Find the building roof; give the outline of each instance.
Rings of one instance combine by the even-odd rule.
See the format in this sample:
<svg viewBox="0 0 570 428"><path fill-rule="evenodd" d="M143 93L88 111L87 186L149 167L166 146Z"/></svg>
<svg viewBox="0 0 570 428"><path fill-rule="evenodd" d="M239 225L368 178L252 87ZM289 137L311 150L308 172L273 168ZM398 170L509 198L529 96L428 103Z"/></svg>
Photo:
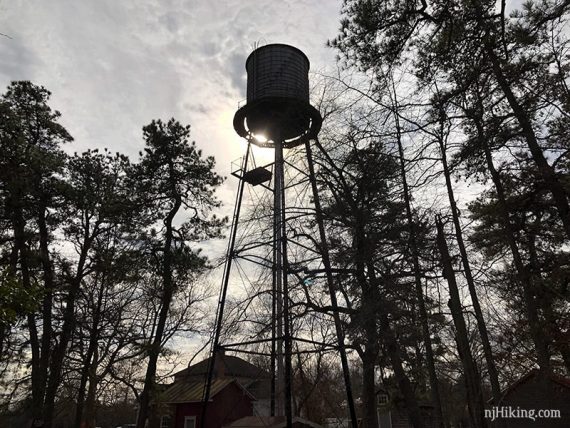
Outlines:
<svg viewBox="0 0 570 428"><path fill-rule="evenodd" d="M164 403L171 404L181 403L200 402L202 401L205 388L205 381L178 381L173 384L165 391L161 394L160 401ZM231 384L234 383L247 394L248 394L251 399L255 399L247 390L234 379L214 379L211 386L210 397L213 397Z"/></svg>
<svg viewBox="0 0 570 428"><path fill-rule="evenodd" d="M539 369L533 369L517 380L506 388L503 392L501 397L501 401L509 394L519 386L536 377L541 375ZM550 373L552 374L547 375L550 380L566 388L570 389L570 379L560 376Z"/></svg>
<svg viewBox="0 0 570 428"><path fill-rule="evenodd" d="M224 376L231 377L257 379L270 378L270 374L258 367L238 357L225 355L218 355L216 359L216 364L221 363L224 365ZM193 376L205 375L207 374L210 357L174 374L175 378Z"/></svg>

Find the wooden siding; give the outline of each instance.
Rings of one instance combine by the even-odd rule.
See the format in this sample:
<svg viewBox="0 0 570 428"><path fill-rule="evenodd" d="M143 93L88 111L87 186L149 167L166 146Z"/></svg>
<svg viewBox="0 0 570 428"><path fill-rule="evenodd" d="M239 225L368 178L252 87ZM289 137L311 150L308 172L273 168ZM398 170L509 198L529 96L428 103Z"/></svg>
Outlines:
<svg viewBox="0 0 570 428"><path fill-rule="evenodd" d="M253 403L251 398L243 389L234 382L229 384L221 391L208 403L206 417L205 428L219 428L243 417L253 415ZM196 416L196 427L200 427L201 421L202 403L197 402L195 403L184 403L176 405L176 409L173 428L184 428L184 420L185 416Z"/></svg>

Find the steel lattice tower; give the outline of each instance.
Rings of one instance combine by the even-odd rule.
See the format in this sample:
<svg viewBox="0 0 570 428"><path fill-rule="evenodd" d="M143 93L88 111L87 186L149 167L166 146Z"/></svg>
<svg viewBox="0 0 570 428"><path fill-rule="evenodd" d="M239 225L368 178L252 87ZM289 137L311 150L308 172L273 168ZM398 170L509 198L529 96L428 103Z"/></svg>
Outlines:
<svg viewBox="0 0 570 428"><path fill-rule="evenodd" d="M338 350L342 365L350 417L353 427L358 426L353 400L341 321L333 281L333 275L315 176L311 140L316 139L322 124L321 114L309 103L309 60L303 52L292 46L281 44L269 44L254 50L246 61L247 79L247 103L236 112L233 124L237 133L248 141L246 153L240 166L231 174L240 178L218 305L212 351L204 394L203 417L209 400L217 352L221 347L220 341L229 280L233 262L237 256L236 241L245 186L260 186L272 194L272 237L268 240L271 247L271 338L223 345L239 353L239 346L263 342L271 342L271 415L285 415L288 428L292 427L293 412L292 405L292 377L291 358L294 353L293 342L305 340L294 336L291 331L290 300L290 280L299 278L289 260L291 240L288 236L287 200L285 191L295 184L285 184L285 165L295 169L310 187L318 233L317 245L329 294L334 321L337 346L331 347ZM251 149L251 144L274 149L274 163L263 166L255 166ZM297 153L301 152L304 145L304 164L307 170L302 170L287 162L284 150L297 148Z"/></svg>

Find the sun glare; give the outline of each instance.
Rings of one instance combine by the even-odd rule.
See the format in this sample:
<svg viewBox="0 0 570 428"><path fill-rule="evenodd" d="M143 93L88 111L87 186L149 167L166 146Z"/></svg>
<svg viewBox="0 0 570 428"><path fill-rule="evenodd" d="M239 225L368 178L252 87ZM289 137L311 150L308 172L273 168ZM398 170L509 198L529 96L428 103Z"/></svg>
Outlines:
<svg viewBox="0 0 570 428"><path fill-rule="evenodd" d="M258 134L254 135L254 138L257 142L262 143L266 143L268 141L267 137L266 137L262 134Z"/></svg>

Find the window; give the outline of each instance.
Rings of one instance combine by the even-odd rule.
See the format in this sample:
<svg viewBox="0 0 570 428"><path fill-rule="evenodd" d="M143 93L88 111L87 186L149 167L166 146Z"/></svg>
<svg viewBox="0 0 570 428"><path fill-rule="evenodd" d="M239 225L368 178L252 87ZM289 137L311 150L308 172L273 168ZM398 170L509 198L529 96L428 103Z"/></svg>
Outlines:
<svg viewBox="0 0 570 428"><path fill-rule="evenodd" d="M196 417L194 416L186 416L184 422L184 428L195 428L196 424Z"/></svg>
<svg viewBox="0 0 570 428"><path fill-rule="evenodd" d="M162 416L161 419L160 428L171 428L171 420L170 416L166 415L164 416Z"/></svg>
<svg viewBox="0 0 570 428"><path fill-rule="evenodd" d="M380 405L384 405L388 403L388 395L386 394L378 394L378 404Z"/></svg>

